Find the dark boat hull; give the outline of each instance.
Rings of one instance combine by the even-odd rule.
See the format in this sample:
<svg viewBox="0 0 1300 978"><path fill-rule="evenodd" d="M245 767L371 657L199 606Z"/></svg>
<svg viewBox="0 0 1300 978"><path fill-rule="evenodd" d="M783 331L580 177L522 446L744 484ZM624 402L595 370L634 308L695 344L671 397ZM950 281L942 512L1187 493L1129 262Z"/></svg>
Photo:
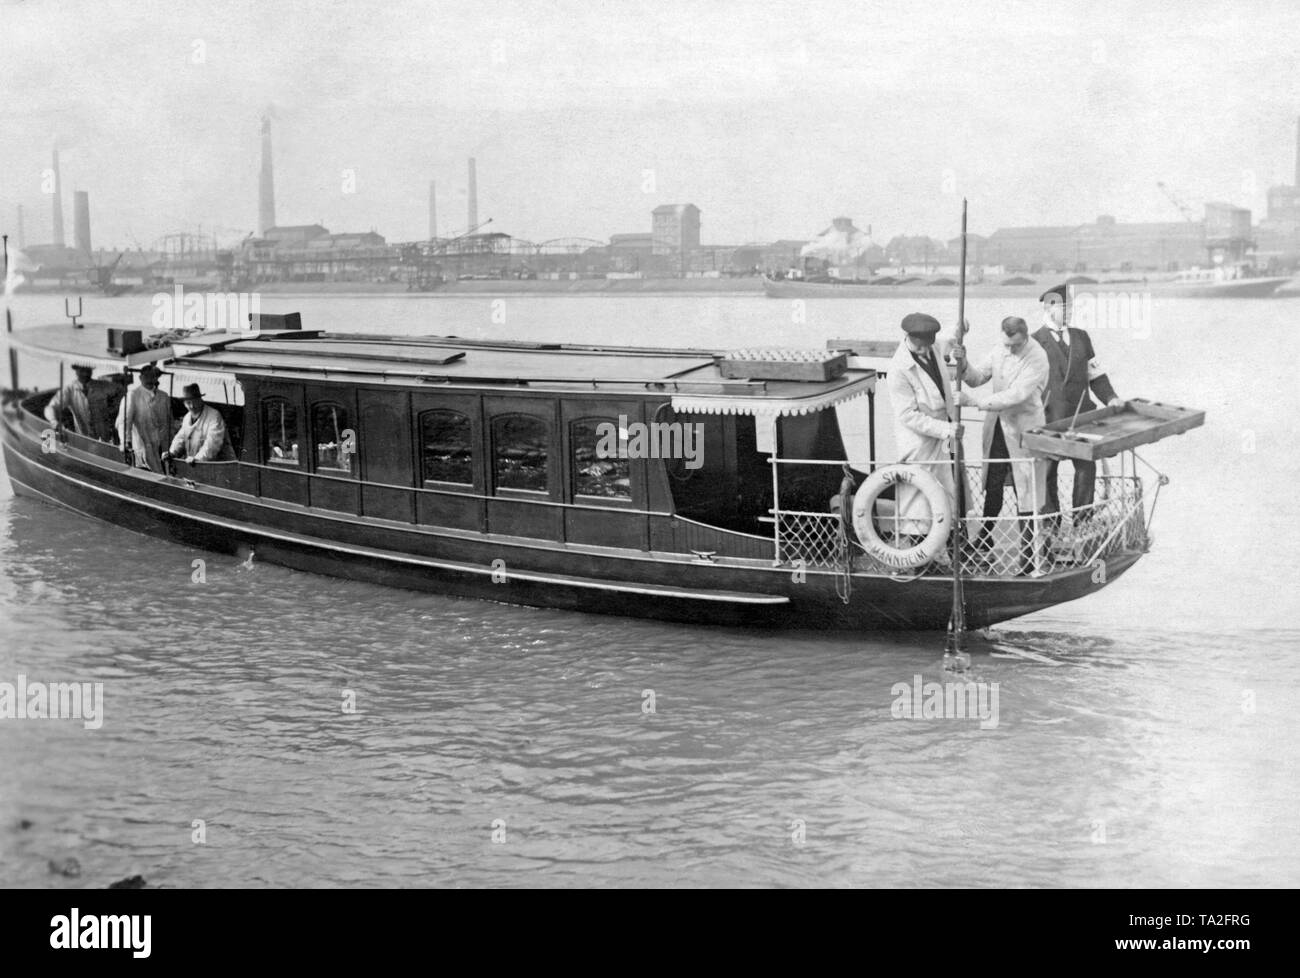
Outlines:
<svg viewBox="0 0 1300 978"><path fill-rule="evenodd" d="M801 582L790 569L755 560L705 562L685 556L599 548L585 549L539 541L365 519L288 504L147 473L73 449L42 453L39 438L9 409L3 418L3 457L14 491L115 525L194 548L231 555L253 551L257 559L295 569L390 586L519 604L604 614L719 625L842 630L946 629L950 609L951 579L929 576L909 581L855 573L848 604L838 598L833 572L809 569ZM982 627L1084 596L1118 578L1141 554L1127 551L1108 558L1103 580L1088 566L1036 579L977 578L966 582L967 620L970 627Z"/></svg>

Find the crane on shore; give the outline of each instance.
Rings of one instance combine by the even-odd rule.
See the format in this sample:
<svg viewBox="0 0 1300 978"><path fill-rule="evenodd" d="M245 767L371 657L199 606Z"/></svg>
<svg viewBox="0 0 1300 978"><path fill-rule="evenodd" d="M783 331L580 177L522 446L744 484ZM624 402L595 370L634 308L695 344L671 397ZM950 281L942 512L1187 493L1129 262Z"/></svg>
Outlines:
<svg viewBox="0 0 1300 978"><path fill-rule="evenodd" d="M1191 223L1197 223L1197 220L1192 210L1178 197L1174 193L1164 182L1158 181L1157 186L1163 193L1168 200L1177 208L1185 220Z"/></svg>

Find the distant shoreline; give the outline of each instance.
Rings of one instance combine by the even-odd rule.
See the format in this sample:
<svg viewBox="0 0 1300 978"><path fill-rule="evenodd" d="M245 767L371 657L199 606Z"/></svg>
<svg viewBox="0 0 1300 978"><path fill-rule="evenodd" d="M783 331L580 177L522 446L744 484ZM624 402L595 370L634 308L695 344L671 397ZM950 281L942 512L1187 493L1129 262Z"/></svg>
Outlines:
<svg viewBox="0 0 1300 978"><path fill-rule="evenodd" d="M763 280L755 277L740 278L523 280L515 279L459 280L425 291L409 290L403 282L281 282L261 283L243 290L278 296L381 296L425 298L441 296L467 297L534 296L673 296L677 295L748 296L764 294ZM785 299L943 298L957 295L957 285L900 284L825 286L791 279L771 284L772 298ZM1036 297L1052 280L1049 275L1034 282L1009 284L967 283L968 297ZM1162 297L1187 288L1169 280L1129 278L1098 282L1082 288L1118 288L1128 291L1148 291ZM100 295L99 290L86 285L56 286L23 284L16 294ZM176 286L134 287L123 295L150 295L157 291L169 292ZM1279 287L1276 296L1300 295L1300 277ZM184 284L186 291L212 290L211 283Z"/></svg>
<svg viewBox="0 0 1300 978"><path fill-rule="evenodd" d="M763 293L761 279L754 277L743 278L643 279L575 279L565 280L543 279L480 279L449 282L427 291L408 290L403 283L323 282L318 283L282 282L259 284L255 289L265 294L302 294L339 293L370 294L377 293L422 296L448 295L551 294L567 295L576 294L723 294L746 295Z"/></svg>

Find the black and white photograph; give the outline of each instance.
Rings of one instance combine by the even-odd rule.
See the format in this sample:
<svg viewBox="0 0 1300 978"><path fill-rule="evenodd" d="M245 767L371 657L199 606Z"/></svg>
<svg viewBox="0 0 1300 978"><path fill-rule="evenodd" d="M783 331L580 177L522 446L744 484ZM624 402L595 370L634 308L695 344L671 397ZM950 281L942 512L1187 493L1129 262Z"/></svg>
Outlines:
<svg viewBox="0 0 1300 978"><path fill-rule="evenodd" d="M68 897L40 944L149 954L147 931L78 914L86 890L1267 890L1298 887L1300 599L1287 554L1300 548L1300 371L1292 348L1300 303L1300 8L1284 2L906 2L451 0L0 0L0 231L4 239L0 518L0 886ZM1135 901L1092 937L1109 947L1231 954L1250 949L1250 918L1230 901Z"/></svg>

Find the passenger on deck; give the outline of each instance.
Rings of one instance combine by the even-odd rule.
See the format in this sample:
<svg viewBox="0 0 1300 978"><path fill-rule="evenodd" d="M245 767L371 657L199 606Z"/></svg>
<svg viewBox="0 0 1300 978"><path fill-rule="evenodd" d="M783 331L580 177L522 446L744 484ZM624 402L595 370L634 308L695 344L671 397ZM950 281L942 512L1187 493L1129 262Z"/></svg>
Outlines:
<svg viewBox="0 0 1300 978"><path fill-rule="evenodd" d="M902 329L907 335L896 351L889 365L886 379L890 402L895 417L895 438L899 463L949 463L920 465L921 469L936 478L944 488L954 511L954 486L949 447L952 438L961 438L963 428L950 419L953 411L952 396L944 366L933 347L941 325L933 316L913 312L902 319ZM895 503L900 521L900 535L915 538L923 537L930 531L930 513L924 497L915 487L897 484ZM901 541L909 547L914 539Z"/></svg>
<svg viewBox="0 0 1300 978"><path fill-rule="evenodd" d="M1049 382L1045 406L1046 423L1068 419L1098 407L1088 396L1089 389L1107 406L1121 406L1124 402L1116 394L1094 351L1089 334L1083 329L1069 326L1071 311L1067 285L1058 285L1039 296L1043 306L1043 324L1032 336L1046 351L1049 364ZM1074 475L1072 505L1076 508L1090 506L1094 502L1096 462L1072 459ZM1053 459L1047 465L1045 514L1055 514L1058 522L1060 509L1057 481L1058 460ZM1087 520L1092 512L1086 511L1075 516L1076 521Z"/></svg>
<svg viewBox="0 0 1300 978"><path fill-rule="evenodd" d="M983 428L984 484L983 524L972 544L977 552L988 554L996 519L1002 511L1006 478L1011 475L1016 495L1020 535L1020 572L1027 575L1035 570L1032 515L1045 501L1046 462L1038 459L1000 463L995 459L1027 458L1021 443L1023 433L1044 423L1043 396L1048 384L1048 356L1040 344L1031 340L1025 319L1011 316L1001 322L1002 343L977 364L965 360L958 347L953 354L963 372L963 380L974 388L988 384L986 391L960 391L960 404L978 407L987 412Z"/></svg>
<svg viewBox="0 0 1300 978"><path fill-rule="evenodd" d="M189 463L205 461L233 461L235 457L224 420L216 408L204 405L198 384L189 384L184 387L183 398L187 413L167 452L162 455L163 462L172 457L182 458Z"/></svg>
<svg viewBox="0 0 1300 978"><path fill-rule="evenodd" d="M77 434L107 442L113 441L113 427L109 411L109 401L115 386L109 382L92 380L93 366L78 364L72 367L77 379L66 385L50 399L45 409L45 417L51 424L58 425L62 423L62 412L66 410L72 417L74 430Z"/></svg>
<svg viewBox="0 0 1300 978"><path fill-rule="evenodd" d="M140 371L139 385L129 389L119 411L118 426L119 437L124 427L131 432L131 443L135 466L158 472L163 472L162 456L171 442L173 425L171 397L159 390L160 370L152 364L146 364Z"/></svg>

